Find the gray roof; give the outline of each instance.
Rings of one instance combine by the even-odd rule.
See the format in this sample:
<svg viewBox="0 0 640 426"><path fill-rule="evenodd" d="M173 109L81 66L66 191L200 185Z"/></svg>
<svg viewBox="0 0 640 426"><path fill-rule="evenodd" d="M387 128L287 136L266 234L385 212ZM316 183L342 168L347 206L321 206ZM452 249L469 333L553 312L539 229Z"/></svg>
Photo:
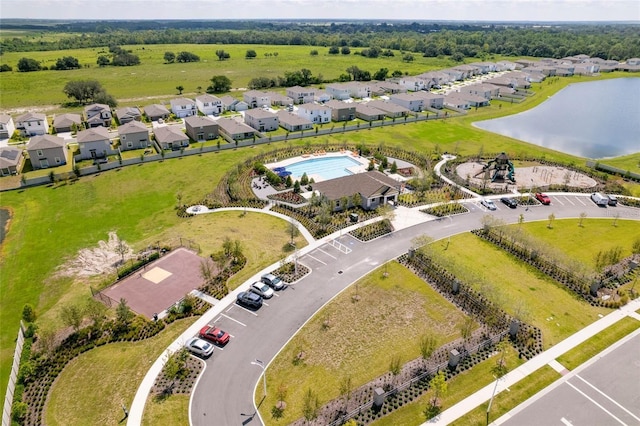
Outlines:
<svg viewBox="0 0 640 426"><path fill-rule="evenodd" d="M110 108L108 105L96 103L85 106L84 111L87 116L89 112L93 112L97 114L102 111L105 111L110 112Z"/></svg>
<svg viewBox="0 0 640 426"><path fill-rule="evenodd" d="M312 122L303 117L293 113L283 110L279 110L277 113L280 122L285 124L292 125L301 125L312 124Z"/></svg>
<svg viewBox="0 0 640 426"><path fill-rule="evenodd" d="M63 127L70 127L74 124L78 125L82 123L82 118L80 114L70 113L63 114L57 115L54 117L54 122L53 124L54 128Z"/></svg>
<svg viewBox="0 0 640 426"><path fill-rule="evenodd" d="M169 101L172 106L191 106L195 105L195 101L189 98L179 97L181 98L175 98Z"/></svg>
<svg viewBox="0 0 640 426"><path fill-rule="evenodd" d="M318 191L330 199L335 200L344 197L351 197L353 194L358 193L367 198L379 195L398 193L399 182L398 182L378 171L370 171L368 172L360 173L313 184L313 189Z"/></svg>
<svg viewBox="0 0 640 426"><path fill-rule="evenodd" d="M142 115L141 114L140 110L136 107L124 107L116 110L116 115L120 121L124 118L129 117L134 118L132 119L138 118Z"/></svg>
<svg viewBox="0 0 640 426"><path fill-rule="evenodd" d="M4 113L0 113L0 123L7 124L11 121L12 117L9 115Z"/></svg>
<svg viewBox="0 0 640 426"><path fill-rule="evenodd" d="M22 158L22 150L18 149L14 147L2 147L0 150L0 168L6 168L13 167L17 166L20 162Z"/></svg>
<svg viewBox="0 0 640 426"><path fill-rule="evenodd" d="M356 106L356 111L361 114L364 114L368 116L376 116L385 115L385 111L379 109L373 106L371 106L367 103L357 103Z"/></svg>
<svg viewBox="0 0 640 426"><path fill-rule="evenodd" d="M19 116L16 118L16 122L33 121L46 121L46 115L41 113L28 112Z"/></svg>
<svg viewBox="0 0 640 426"><path fill-rule="evenodd" d="M222 130L226 133L231 135L235 134L244 133L255 133L255 129L243 123L238 122L234 119L228 118L221 118L217 120L217 122Z"/></svg>
<svg viewBox="0 0 640 426"><path fill-rule="evenodd" d="M240 101L239 100L230 95L226 95L221 98L220 98L224 106L227 107L236 103Z"/></svg>
<svg viewBox="0 0 640 426"><path fill-rule="evenodd" d="M164 105L158 104L153 104L144 107L144 110L147 116L157 116L166 115L170 114L170 112Z"/></svg>
<svg viewBox="0 0 640 426"><path fill-rule="evenodd" d="M199 101L204 103L209 102L221 102L221 99L217 97L207 93L208 94L203 94L196 97L196 101Z"/></svg>
<svg viewBox="0 0 640 426"><path fill-rule="evenodd" d="M245 117L249 116L255 119L265 119L272 118L276 117L276 114L261 108L256 108L245 111Z"/></svg>
<svg viewBox="0 0 640 426"><path fill-rule="evenodd" d="M148 131L148 129L146 125L138 121L133 120L127 123L118 127L118 134L127 134L138 133Z"/></svg>
<svg viewBox="0 0 640 426"><path fill-rule="evenodd" d="M346 108L351 109L355 109L355 104L351 103L348 103L334 99L329 101L324 104L325 105L333 110L334 109L342 109Z"/></svg>
<svg viewBox="0 0 640 426"><path fill-rule="evenodd" d="M191 127L202 127L206 126L217 125L216 121L208 117L199 116L195 115L197 116L191 116L184 119L185 123Z"/></svg>
<svg viewBox="0 0 640 426"><path fill-rule="evenodd" d="M369 105L376 108L386 112L397 113L406 113L410 110L392 102L379 100L374 100L367 103Z"/></svg>
<svg viewBox="0 0 640 426"><path fill-rule="evenodd" d="M306 103L298 106L298 110L304 110L317 111L330 110L332 109L325 105L310 103Z"/></svg>
<svg viewBox="0 0 640 426"><path fill-rule="evenodd" d="M109 133L107 128L101 126L89 129L78 132L77 137L77 143L85 143L105 140L109 141L110 139Z"/></svg>
<svg viewBox="0 0 640 426"><path fill-rule="evenodd" d="M46 134L32 137L26 146L27 150L45 149L65 147L66 143L63 138L52 135Z"/></svg>
<svg viewBox="0 0 640 426"><path fill-rule="evenodd" d="M178 142L188 140L188 136L176 127L172 126L162 126L154 129L154 134L157 142L161 143L165 143Z"/></svg>

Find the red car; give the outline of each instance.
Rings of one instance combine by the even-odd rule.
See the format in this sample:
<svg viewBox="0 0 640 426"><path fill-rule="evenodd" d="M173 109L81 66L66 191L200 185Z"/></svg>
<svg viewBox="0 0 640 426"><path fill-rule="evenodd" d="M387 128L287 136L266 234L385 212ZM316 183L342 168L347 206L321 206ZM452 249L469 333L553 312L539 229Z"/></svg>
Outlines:
<svg viewBox="0 0 640 426"><path fill-rule="evenodd" d="M549 205L551 201L549 197L546 194L542 193L535 193L535 198L541 203L545 205Z"/></svg>
<svg viewBox="0 0 640 426"><path fill-rule="evenodd" d="M199 335L200 338L205 339L211 342L219 345L223 345L227 344L230 338L230 334L212 325L207 325L200 330Z"/></svg>

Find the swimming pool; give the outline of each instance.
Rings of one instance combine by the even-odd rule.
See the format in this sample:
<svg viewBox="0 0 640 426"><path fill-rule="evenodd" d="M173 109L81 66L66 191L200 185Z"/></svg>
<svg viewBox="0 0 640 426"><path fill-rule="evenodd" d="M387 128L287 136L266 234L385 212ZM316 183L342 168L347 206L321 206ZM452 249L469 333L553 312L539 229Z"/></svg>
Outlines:
<svg viewBox="0 0 640 426"><path fill-rule="evenodd" d="M309 178L314 176L317 181L319 177L323 180L332 179L354 174L346 168L357 166L363 166L360 162L347 156L336 156L334 157L312 158L294 163L285 167L286 171L291 172L293 178L299 179L305 172Z"/></svg>

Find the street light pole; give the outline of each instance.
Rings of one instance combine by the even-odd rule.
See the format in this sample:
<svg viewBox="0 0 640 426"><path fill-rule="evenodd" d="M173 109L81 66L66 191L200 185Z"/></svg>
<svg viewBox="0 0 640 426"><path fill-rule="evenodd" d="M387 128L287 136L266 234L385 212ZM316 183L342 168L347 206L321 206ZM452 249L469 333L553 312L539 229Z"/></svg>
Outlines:
<svg viewBox="0 0 640 426"><path fill-rule="evenodd" d="M263 380L264 389L264 393L265 399L267 395L266 378L266 373L264 364L261 360L257 359L256 360L251 362L252 365L255 365L259 366L262 370Z"/></svg>

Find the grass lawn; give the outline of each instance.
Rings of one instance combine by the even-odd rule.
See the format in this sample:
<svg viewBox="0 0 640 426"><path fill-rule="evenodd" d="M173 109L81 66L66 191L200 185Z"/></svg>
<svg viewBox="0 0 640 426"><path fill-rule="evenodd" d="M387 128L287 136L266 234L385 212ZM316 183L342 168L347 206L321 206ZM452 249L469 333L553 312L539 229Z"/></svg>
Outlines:
<svg viewBox="0 0 640 426"><path fill-rule="evenodd" d="M587 340L578 346L567 352L556 360L569 370L572 370L595 356L602 351L627 335L640 328L640 321L630 317L626 317Z"/></svg>
<svg viewBox="0 0 640 426"><path fill-rule="evenodd" d="M129 409L139 384L150 366L172 341L180 335L184 329L194 322L197 318L189 318L172 323L158 335L140 342L113 343L89 351L79 356L70 362L58 377L51 390L45 413L46 422L50 425L58 425L117 424L123 417L122 403Z"/></svg>
<svg viewBox="0 0 640 426"><path fill-rule="evenodd" d="M491 370L495 365L496 361L496 357L492 357L457 375L447 382L448 386L448 394L442 399L442 409L445 410L457 403L478 390L491 383L495 380ZM402 407L372 424L376 426L414 425L420 424L425 421L424 411L427 406L432 395L432 391L428 391L413 402ZM518 359L517 355L514 350L509 350L506 357L507 367L511 370L522 364L524 360Z"/></svg>
<svg viewBox="0 0 640 426"><path fill-rule="evenodd" d="M632 255L632 246L635 241L640 238L640 222L629 220L617 220L614 227L614 218L606 219L584 219L582 227L578 226L579 220L575 219L558 220L554 221L552 230L547 227L548 221L529 222L523 229L537 239L544 241L563 253L569 258L577 260L589 267L595 271L595 258L598 251L606 252L617 247L621 248L621 259ZM590 243L597 240L597 247Z"/></svg>
<svg viewBox="0 0 640 426"><path fill-rule="evenodd" d="M524 320L542 329L544 347L548 348L598 319L598 315L609 313L609 309L593 307L584 301L579 299L554 281L525 264L519 262L504 251L469 233L453 236L446 251L440 242L433 243L433 249L437 257L443 259L450 271L478 291L500 305L505 311L512 315L519 311ZM524 224L525 229L531 224Z"/></svg>
<svg viewBox="0 0 640 426"><path fill-rule="evenodd" d="M176 426L189 426L189 415L188 411L190 395L172 395L160 402L156 402L150 397L147 401L142 421L143 426L167 425Z"/></svg>
<svg viewBox="0 0 640 426"><path fill-rule="evenodd" d="M561 377L561 375L547 365L545 365L522 380L514 385L509 387L509 391L503 391L496 395L491 406L490 417L490 421L497 419L548 386ZM486 414L489 402L487 401L451 424L451 426L486 426Z"/></svg>
<svg viewBox="0 0 640 426"><path fill-rule="evenodd" d="M355 388L388 371L392 357L399 356L402 364L420 356L419 345L420 336L427 332L435 333L440 345L459 337L458 327L464 320L464 315L416 276L394 261L388 265L389 278L384 279L380 268L365 277L356 285L360 301L351 301L356 289L354 284L321 310L289 343L270 365L267 371L267 388L276 389L283 383L288 389L287 404L283 419L272 420L270 411L277 401L275 392L269 394L261 409L262 417L271 424L287 424L302 416L301 411L304 392L309 388L316 392L322 404L338 396L341 380L349 375ZM294 356L303 350L305 354L304 362L293 365Z"/></svg>

